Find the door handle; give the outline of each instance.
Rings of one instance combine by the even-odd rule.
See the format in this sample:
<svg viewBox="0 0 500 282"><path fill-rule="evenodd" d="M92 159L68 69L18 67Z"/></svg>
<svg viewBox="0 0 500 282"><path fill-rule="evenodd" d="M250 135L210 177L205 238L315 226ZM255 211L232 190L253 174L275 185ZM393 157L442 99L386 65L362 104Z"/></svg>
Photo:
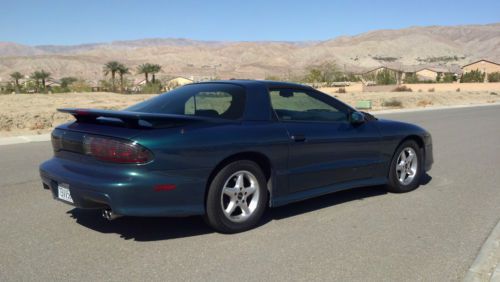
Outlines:
<svg viewBox="0 0 500 282"><path fill-rule="evenodd" d="M301 134L295 134L291 136L291 139L295 141L296 142L304 142L306 139L305 135Z"/></svg>

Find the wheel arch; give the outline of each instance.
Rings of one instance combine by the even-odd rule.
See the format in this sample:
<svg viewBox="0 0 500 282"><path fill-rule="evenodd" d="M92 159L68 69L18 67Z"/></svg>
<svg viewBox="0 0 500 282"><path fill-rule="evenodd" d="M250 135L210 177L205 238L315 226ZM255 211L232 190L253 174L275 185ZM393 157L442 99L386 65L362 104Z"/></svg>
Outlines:
<svg viewBox="0 0 500 282"><path fill-rule="evenodd" d="M425 158L425 147L423 138L419 135L411 134L412 135L408 135L401 139L401 140L393 150L392 157L389 162L387 172L387 177L391 168L391 164L393 159L395 158L398 148L405 142L411 140L416 142L422 152L422 156ZM426 163L424 158L422 163Z"/></svg>
<svg viewBox="0 0 500 282"><path fill-rule="evenodd" d="M266 178L267 184L267 188L269 196L269 202L272 196L273 176L273 168L272 163L269 158L264 154L260 152L252 151L246 151L242 152L239 152L228 156L219 162L214 168L211 172L207 180L205 190L205 202L208 194L209 187L213 179L219 171L227 165L233 162L241 160L249 160L254 162L260 167Z"/></svg>

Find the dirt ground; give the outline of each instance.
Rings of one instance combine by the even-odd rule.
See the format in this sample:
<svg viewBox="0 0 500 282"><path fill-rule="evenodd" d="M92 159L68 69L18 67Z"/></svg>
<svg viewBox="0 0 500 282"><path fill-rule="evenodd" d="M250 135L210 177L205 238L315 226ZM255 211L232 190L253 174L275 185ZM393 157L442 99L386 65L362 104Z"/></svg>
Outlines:
<svg viewBox="0 0 500 282"><path fill-rule="evenodd" d="M0 137L39 134L48 133L57 125L73 119L70 115L57 112L56 109L66 107L114 109L122 109L156 95L128 95L94 92L96 93L33 94L16 94L0 95ZM319 90L332 95L353 106L360 100L372 100L372 111L397 108L414 108L459 105L466 105L490 103L500 103L500 89L496 91L474 91L420 92L370 92L336 93L337 88L325 88ZM402 105L398 107L386 107L387 101L399 101Z"/></svg>

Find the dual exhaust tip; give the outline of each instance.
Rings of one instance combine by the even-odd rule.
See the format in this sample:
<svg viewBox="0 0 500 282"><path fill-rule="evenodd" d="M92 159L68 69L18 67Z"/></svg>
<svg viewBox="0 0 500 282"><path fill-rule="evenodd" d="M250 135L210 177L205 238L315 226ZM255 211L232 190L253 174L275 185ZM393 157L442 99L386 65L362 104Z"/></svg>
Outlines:
<svg viewBox="0 0 500 282"><path fill-rule="evenodd" d="M111 221L120 217L121 217L121 215L115 214L112 210L108 209L104 209L102 213L102 217L108 220L109 221Z"/></svg>

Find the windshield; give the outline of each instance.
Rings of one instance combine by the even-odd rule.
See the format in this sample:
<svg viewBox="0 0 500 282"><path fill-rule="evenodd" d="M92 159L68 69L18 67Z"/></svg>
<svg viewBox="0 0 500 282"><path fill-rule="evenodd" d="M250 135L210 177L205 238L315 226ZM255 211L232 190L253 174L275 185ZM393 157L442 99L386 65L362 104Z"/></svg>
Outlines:
<svg viewBox="0 0 500 282"><path fill-rule="evenodd" d="M149 113L171 114L217 118L236 120L242 118L244 112L246 95L244 88L236 85L223 83L207 83L205 84L193 84L184 86L163 94L130 107L124 110L131 111Z"/></svg>

